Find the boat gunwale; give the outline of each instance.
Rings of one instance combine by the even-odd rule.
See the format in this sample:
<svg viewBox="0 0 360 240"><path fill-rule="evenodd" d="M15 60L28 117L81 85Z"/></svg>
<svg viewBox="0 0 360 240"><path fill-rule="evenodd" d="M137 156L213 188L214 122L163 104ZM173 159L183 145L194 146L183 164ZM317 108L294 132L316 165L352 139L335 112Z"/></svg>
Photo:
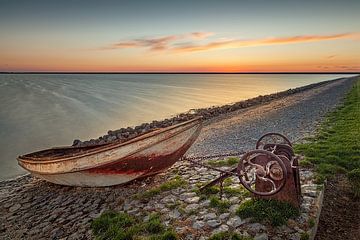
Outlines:
<svg viewBox="0 0 360 240"><path fill-rule="evenodd" d="M197 126L197 130L195 131L199 131L201 128L202 124L201 120L198 124L196 124L189 126L185 126L187 127L183 130L182 131L178 131L174 134L154 143L150 144L150 145L137 150L123 157L123 158L127 158L132 156L150 147L160 143L168 140L175 137L180 134L196 126ZM91 169L102 166L104 164L100 164L100 165L83 168L81 168L65 172L60 172L52 173L42 172L31 170L32 173L34 173L42 175L52 175L65 174L69 173L85 171ZM50 164L58 161L46 161L45 164ZM36 164L43 164L43 162L35 161ZM34 163L31 161L31 162L29 160L29 163ZM25 167L28 171L30 171L29 169Z"/></svg>
<svg viewBox="0 0 360 240"><path fill-rule="evenodd" d="M18 156L17 159L19 162L40 164L45 163L52 163L64 161L71 160L81 157L85 157L87 156L96 154L110 150L130 144L132 144L142 140L147 139L154 136L158 134L164 133L182 126L190 124L198 121L201 123L202 116L171 126L161 129L156 130L139 136L129 140L130 141L115 143L111 143L102 145L97 148L78 153L71 156L61 157L42 157L44 158L29 157L26 155L35 154L44 151L49 151L55 149L68 148L74 148L72 147L58 147L46 149ZM75 149L80 147L74 147Z"/></svg>

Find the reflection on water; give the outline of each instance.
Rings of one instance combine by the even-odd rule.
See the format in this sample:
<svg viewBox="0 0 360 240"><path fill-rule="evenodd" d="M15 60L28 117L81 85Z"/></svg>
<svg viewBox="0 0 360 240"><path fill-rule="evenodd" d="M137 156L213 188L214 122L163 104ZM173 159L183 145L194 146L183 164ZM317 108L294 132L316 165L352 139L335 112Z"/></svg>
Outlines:
<svg viewBox="0 0 360 240"><path fill-rule="evenodd" d="M130 126L157 119L162 119L189 109L229 103L257 96L325 80L337 78L345 75L319 75L301 74L297 75L235 74L148 74L88 74L20 75L0 75L0 179L6 179L25 172L17 166L16 155L56 145L70 145L75 138L84 139L93 138L105 134L107 130Z"/></svg>

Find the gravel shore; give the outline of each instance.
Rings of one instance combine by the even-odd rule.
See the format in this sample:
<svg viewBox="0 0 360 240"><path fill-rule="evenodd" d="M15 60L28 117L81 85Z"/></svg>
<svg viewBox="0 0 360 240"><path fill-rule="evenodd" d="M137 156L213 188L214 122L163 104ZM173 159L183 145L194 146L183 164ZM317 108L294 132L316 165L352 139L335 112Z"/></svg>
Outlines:
<svg viewBox="0 0 360 240"><path fill-rule="evenodd" d="M90 228L91 220L105 210L112 209L125 211L142 216L143 211L152 211L153 208L169 216L176 214L175 219L184 219L194 228L194 224L203 221L206 229L207 223L215 232L220 226L224 229L232 229L234 220L242 222L230 213L219 222L204 221L199 216L212 214L217 218L217 213L205 208L191 190L202 175L202 181L213 179L213 174L203 169L197 169L205 175L197 174L193 168L179 162L171 170L142 182L134 182L129 185L103 188L88 188L66 187L51 184L41 180L26 176L10 181L0 182L0 239L89 239L93 237ZM268 132L279 132L285 134L293 141L299 141L305 137L312 134L326 113L336 107L341 101L354 82L354 77L335 81L259 105L253 106L217 116L206 120L201 135L189 151L187 155L206 155L254 149L257 138ZM184 209L197 205L203 207L205 212L201 215L193 217L179 212L170 211L164 198L159 198L160 203L152 200L145 204L131 199L135 194L143 192L165 180L171 179L176 172L181 172L181 176L191 184L185 189L178 189L166 195L170 200L178 198L185 203ZM242 200L233 198L234 206L239 204ZM295 234L296 230L286 229L290 234ZM180 231L185 229L176 229Z"/></svg>
<svg viewBox="0 0 360 240"><path fill-rule="evenodd" d="M216 154L254 149L256 142L263 134L270 132L278 132L287 136L292 142L296 142L313 133L318 125L326 114L337 106L352 86L355 78L348 78L335 81L323 86L319 86L306 91L298 93L260 105L236 111L213 118L204 123L204 127L198 139L192 147L188 150L188 155L199 155Z"/></svg>

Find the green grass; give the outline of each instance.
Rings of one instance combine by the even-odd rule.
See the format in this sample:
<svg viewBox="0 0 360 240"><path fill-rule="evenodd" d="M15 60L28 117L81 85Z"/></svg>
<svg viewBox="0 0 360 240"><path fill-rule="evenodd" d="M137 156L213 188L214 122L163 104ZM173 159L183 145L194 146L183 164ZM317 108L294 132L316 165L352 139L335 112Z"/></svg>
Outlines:
<svg viewBox="0 0 360 240"><path fill-rule="evenodd" d="M179 176L176 176L175 178L162 184L159 186L148 190L142 193L136 195L136 198L141 199L147 199L159 194L164 191L167 191L178 188L179 187L184 186L188 183L184 180L180 178L182 177Z"/></svg>
<svg viewBox="0 0 360 240"><path fill-rule="evenodd" d="M295 152L305 155L305 160L299 163L303 166L314 166L317 174L317 178L318 182L321 182L332 177L337 174L343 174L360 167L360 82L359 77L354 86L347 95L343 104L330 114L321 126L316 136L308 139L308 142L303 144L299 144L295 146Z"/></svg>
<svg viewBox="0 0 360 240"><path fill-rule="evenodd" d="M360 198L360 168L356 168L358 169L354 169L347 174L348 179L352 188L355 198Z"/></svg>
<svg viewBox="0 0 360 240"><path fill-rule="evenodd" d="M310 237L308 233L307 232L303 232L302 234L301 232L300 239L301 240L309 240Z"/></svg>
<svg viewBox="0 0 360 240"><path fill-rule="evenodd" d="M247 237L241 236L235 233L229 232L221 232L214 234L207 240L251 240L254 238L250 237Z"/></svg>
<svg viewBox="0 0 360 240"><path fill-rule="evenodd" d="M221 191L220 190L219 186L212 186L207 188L206 187L203 191L199 192L201 191L197 191L197 193L207 195L212 195L217 194Z"/></svg>
<svg viewBox="0 0 360 240"><path fill-rule="evenodd" d="M164 225L161 222L160 216L158 214L154 214L150 215L149 220L145 222L143 222L125 213L118 213L111 211L109 211L104 213L99 217L93 220L91 224L92 231L98 240L122 240L143 239L156 240L154 239L167 240L174 240L178 239L176 233L171 229L166 229Z"/></svg>
<svg viewBox="0 0 360 240"><path fill-rule="evenodd" d="M160 217L158 214L151 214L149 220L144 224L144 228L147 232L152 233L159 233L163 232L165 228L164 227L161 222Z"/></svg>
<svg viewBox="0 0 360 240"><path fill-rule="evenodd" d="M257 222L269 223L274 226L279 226L285 224L289 218L293 218L300 215L299 210L288 203L274 200L267 200L259 199L257 200L250 200L243 203L238 209L236 213L242 218L250 218Z"/></svg>
<svg viewBox="0 0 360 240"><path fill-rule="evenodd" d="M234 196L238 197L242 199L251 196L251 193L247 190L239 183L238 182L238 187L233 187L227 186L232 183L232 180L229 178L224 180L223 193L226 197L230 197ZM202 185L202 184L198 186L198 189L193 190L199 195L201 200L202 200L213 197L218 196L220 192L220 186L212 186L205 189L201 191L199 189Z"/></svg>
<svg viewBox="0 0 360 240"><path fill-rule="evenodd" d="M211 196L210 199L210 207L217 208L219 212L224 212L230 208L231 204L229 201L225 200L221 200L217 197L215 196Z"/></svg>
<svg viewBox="0 0 360 240"><path fill-rule="evenodd" d="M216 167L227 166L232 166L239 163L239 158L234 157L230 157L224 160L209 160L208 163L210 166Z"/></svg>
<svg viewBox="0 0 360 240"><path fill-rule="evenodd" d="M310 228L311 228L315 226L315 219L314 218L310 218L308 222Z"/></svg>
<svg viewBox="0 0 360 240"><path fill-rule="evenodd" d="M244 198L246 197L250 197L251 195L251 193L247 190L239 183L239 186L235 188L226 186L223 188L223 192L228 196L236 196Z"/></svg>

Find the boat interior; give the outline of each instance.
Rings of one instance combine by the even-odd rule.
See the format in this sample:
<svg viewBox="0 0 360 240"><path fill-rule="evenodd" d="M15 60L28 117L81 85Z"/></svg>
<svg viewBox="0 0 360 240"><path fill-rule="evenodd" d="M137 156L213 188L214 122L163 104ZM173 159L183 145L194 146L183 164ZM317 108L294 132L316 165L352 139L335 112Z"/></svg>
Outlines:
<svg viewBox="0 0 360 240"><path fill-rule="evenodd" d="M21 156L19 157L23 159L40 160L48 160L49 158L54 159L58 158L69 157L77 155L81 153L90 152L107 145L108 145L112 144L110 143L106 144L101 144L82 147L75 147L71 146L67 147L57 147L40 151L31 153Z"/></svg>

